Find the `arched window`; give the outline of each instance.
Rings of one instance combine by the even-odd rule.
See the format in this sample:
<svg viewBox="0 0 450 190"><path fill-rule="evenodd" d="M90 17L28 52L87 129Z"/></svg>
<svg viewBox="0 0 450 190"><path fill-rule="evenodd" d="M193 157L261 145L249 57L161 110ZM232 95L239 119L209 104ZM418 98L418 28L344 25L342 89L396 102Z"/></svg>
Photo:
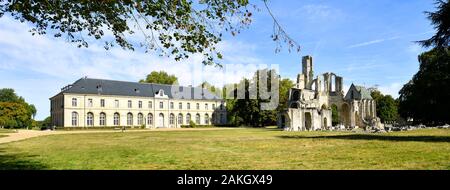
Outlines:
<svg viewBox="0 0 450 190"><path fill-rule="evenodd" d="M127 125L131 126L132 124L133 126L133 114L132 113L128 113L127 116Z"/></svg>
<svg viewBox="0 0 450 190"><path fill-rule="evenodd" d="M179 125L183 124L183 115L180 113L178 116L178 124L181 124Z"/></svg>
<svg viewBox="0 0 450 190"><path fill-rule="evenodd" d="M77 107L77 99L76 98L72 98L72 105L73 107Z"/></svg>
<svg viewBox="0 0 450 190"><path fill-rule="evenodd" d="M101 126L105 126L106 124L106 114L102 112L101 111L99 118L99 125Z"/></svg>
<svg viewBox="0 0 450 190"><path fill-rule="evenodd" d="M89 112L87 114L87 126L93 126L93 123L94 117L93 113Z"/></svg>
<svg viewBox="0 0 450 190"><path fill-rule="evenodd" d="M72 126L78 126L78 113L76 112L72 112Z"/></svg>
<svg viewBox="0 0 450 190"><path fill-rule="evenodd" d="M113 120L114 123L112 123L116 126L120 125L120 114L118 113L114 113Z"/></svg>
<svg viewBox="0 0 450 190"><path fill-rule="evenodd" d="M205 114L204 118L206 126L207 125L209 125L209 115L207 114Z"/></svg>
<svg viewBox="0 0 450 190"><path fill-rule="evenodd" d="M144 124L143 121L143 114L141 113L139 113L138 116L137 120L138 118L138 125L143 125Z"/></svg>
<svg viewBox="0 0 450 190"><path fill-rule="evenodd" d="M200 108L199 103L196 103L196 109L199 110Z"/></svg>
<svg viewBox="0 0 450 190"><path fill-rule="evenodd" d="M201 124L200 121L200 114L196 114L196 124Z"/></svg>
<svg viewBox="0 0 450 190"><path fill-rule="evenodd" d="M149 113L147 119L148 120L147 123L149 125L153 125L153 114L151 113Z"/></svg>
<svg viewBox="0 0 450 190"><path fill-rule="evenodd" d="M188 113L186 116L186 124L190 124L191 119L191 115Z"/></svg>
<svg viewBox="0 0 450 190"><path fill-rule="evenodd" d="M175 118L174 114L170 114L169 119L169 124L173 125L174 123Z"/></svg>
<svg viewBox="0 0 450 190"><path fill-rule="evenodd" d="M205 106L205 110L208 110L208 104L206 102Z"/></svg>

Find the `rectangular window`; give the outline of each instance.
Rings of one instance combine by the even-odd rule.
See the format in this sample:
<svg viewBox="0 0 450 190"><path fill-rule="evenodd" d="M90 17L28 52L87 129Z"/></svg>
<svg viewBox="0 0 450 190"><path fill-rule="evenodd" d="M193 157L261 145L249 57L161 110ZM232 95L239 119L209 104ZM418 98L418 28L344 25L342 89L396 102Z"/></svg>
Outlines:
<svg viewBox="0 0 450 190"><path fill-rule="evenodd" d="M105 107L105 100L103 99L100 100L100 105L101 107Z"/></svg>
<svg viewBox="0 0 450 190"><path fill-rule="evenodd" d="M92 99L88 99L88 107L93 107L93 100Z"/></svg>
<svg viewBox="0 0 450 190"><path fill-rule="evenodd" d="M149 101L148 104L148 108L151 109L152 107L152 101Z"/></svg>
<svg viewBox="0 0 450 190"><path fill-rule="evenodd" d="M72 98L72 105L73 107L77 107L77 99L76 98Z"/></svg>
<svg viewBox="0 0 450 190"><path fill-rule="evenodd" d="M174 103L172 102L170 102L170 109L174 109Z"/></svg>
<svg viewBox="0 0 450 190"><path fill-rule="evenodd" d="M132 108L132 101L130 100L128 100L128 108Z"/></svg>
<svg viewBox="0 0 450 190"><path fill-rule="evenodd" d="M212 104L212 108L214 111L215 107L215 104Z"/></svg>
<svg viewBox="0 0 450 190"><path fill-rule="evenodd" d="M196 109L199 110L200 108L200 106L198 102L196 105Z"/></svg>
<svg viewBox="0 0 450 190"><path fill-rule="evenodd" d="M180 101L179 106L180 111L182 108L182 103Z"/></svg>
<svg viewBox="0 0 450 190"><path fill-rule="evenodd" d="M138 107L141 108L142 108L142 101L139 101L138 103Z"/></svg>
<svg viewBox="0 0 450 190"><path fill-rule="evenodd" d="M187 108L189 111L190 107L190 103L187 103Z"/></svg>
<svg viewBox="0 0 450 190"><path fill-rule="evenodd" d="M159 108L162 109L163 109L163 102L160 102Z"/></svg>
<svg viewBox="0 0 450 190"><path fill-rule="evenodd" d="M208 110L208 104L205 104L205 110Z"/></svg>
<svg viewBox="0 0 450 190"><path fill-rule="evenodd" d="M118 108L119 106L119 100L115 100L115 107Z"/></svg>

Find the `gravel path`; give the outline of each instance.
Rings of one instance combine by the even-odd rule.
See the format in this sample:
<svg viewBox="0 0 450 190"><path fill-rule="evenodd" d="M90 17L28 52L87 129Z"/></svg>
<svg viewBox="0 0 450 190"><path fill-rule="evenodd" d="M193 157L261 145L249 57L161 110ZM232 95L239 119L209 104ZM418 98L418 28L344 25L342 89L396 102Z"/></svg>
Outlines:
<svg viewBox="0 0 450 190"><path fill-rule="evenodd" d="M120 133L123 131L119 130L91 130L69 131L54 131L46 130L48 131L27 130L18 130L18 132L14 133L3 133L1 134L8 135L7 137L0 137L0 144L5 143L22 140L30 138L49 135L64 134L71 134L94 133ZM154 129L132 130L125 130L124 132L128 133L139 132L162 131L198 131L213 130L232 129L236 129L234 128L162 128L160 129Z"/></svg>

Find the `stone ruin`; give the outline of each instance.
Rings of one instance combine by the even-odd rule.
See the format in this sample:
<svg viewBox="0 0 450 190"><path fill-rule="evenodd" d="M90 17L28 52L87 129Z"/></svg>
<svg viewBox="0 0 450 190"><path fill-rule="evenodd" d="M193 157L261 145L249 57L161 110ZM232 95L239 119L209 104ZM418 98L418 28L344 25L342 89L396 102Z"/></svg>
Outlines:
<svg viewBox="0 0 450 190"><path fill-rule="evenodd" d="M297 76L297 81L295 87L289 90L289 96L287 104L287 108L278 114L278 127L288 131L304 131L327 130L349 130L361 128L367 130L382 130L383 128L379 118L376 115L376 104L370 93L366 88L352 84L344 97L343 88L343 78L333 73L326 73L319 75L314 78L313 69L313 58L305 55L302 59L302 73Z"/></svg>

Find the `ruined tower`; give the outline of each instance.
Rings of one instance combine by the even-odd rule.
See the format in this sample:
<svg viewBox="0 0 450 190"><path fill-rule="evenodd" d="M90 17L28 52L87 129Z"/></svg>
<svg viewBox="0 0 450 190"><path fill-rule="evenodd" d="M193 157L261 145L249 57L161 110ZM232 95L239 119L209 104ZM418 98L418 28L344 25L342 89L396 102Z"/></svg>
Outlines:
<svg viewBox="0 0 450 190"><path fill-rule="evenodd" d="M314 77L313 70L313 60L312 56L307 55L309 56L304 56L302 59L302 73L304 76L304 78L305 88L310 89L311 89L311 83Z"/></svg>

